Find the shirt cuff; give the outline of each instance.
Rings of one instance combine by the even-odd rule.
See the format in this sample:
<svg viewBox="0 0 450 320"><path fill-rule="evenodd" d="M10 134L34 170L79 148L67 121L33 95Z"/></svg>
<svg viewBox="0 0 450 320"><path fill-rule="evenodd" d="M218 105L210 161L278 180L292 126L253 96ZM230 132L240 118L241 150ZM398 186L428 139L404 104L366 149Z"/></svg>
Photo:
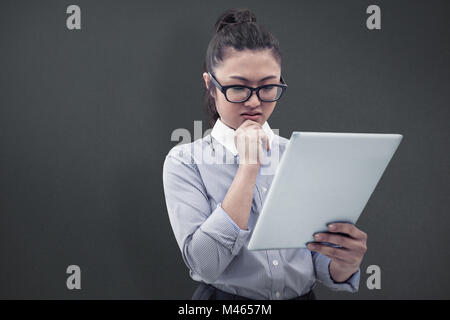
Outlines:
<svg viewBox="0 0 450 320"><path fill-rule="evenodd" d="M230 250L232 255L237 255L244 244L250 233L250 230L244 230L239 227L223 209L220 202L205 222L201 225L200 229L207 234L216 240L221 244Z"/></svg>
<svg viewBox="0 0 450 320"><path fill-rule="evenodd" d="M333 290L340 291L347 291L352 293L357 292L359 288L360 274L360 269L351 276L347 281L343 282L336 282L332 279L329 268L330 263L331 259L321 254L317 253L318 254L317 258L315 262L315 266L317 278L317 280L329 288Z"/></svg>

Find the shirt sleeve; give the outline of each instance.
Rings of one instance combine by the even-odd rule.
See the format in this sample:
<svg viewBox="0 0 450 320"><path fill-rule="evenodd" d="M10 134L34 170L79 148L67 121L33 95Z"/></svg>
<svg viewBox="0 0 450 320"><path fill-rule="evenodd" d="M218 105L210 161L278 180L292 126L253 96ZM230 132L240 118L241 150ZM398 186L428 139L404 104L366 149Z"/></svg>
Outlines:
<svg viewBox="0 0 450 320"><path fill-rule="evenodd" d="M235 256L239 253L250 231L240 229L222 208L220 202L215 208L211 208L205 188L196 164L169 153L166 157L163 168L163 181L166 204L170 222L184 261L190 271L198 275L207 283L212 283L220 276Z"/></svg>
<svg viewBox="0 0 450 320"><path fill-rule="evenodd" d="M346 281L341 283L335 282L332 278L329 269L329 267L331 260L330 258L317 252L311 252L316 275L317 280L332 290L352 292L353 293L357 292L359 289L360 273L360 269L356 272Z"/></svg>

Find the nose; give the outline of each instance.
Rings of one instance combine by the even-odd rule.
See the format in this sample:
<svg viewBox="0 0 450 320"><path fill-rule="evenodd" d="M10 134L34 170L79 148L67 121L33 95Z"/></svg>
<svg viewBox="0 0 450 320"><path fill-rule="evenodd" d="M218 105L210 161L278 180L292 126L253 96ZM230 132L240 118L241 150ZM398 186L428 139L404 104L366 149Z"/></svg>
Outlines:
<svg viewBox="0 0 450 320"><path fill-rule="evenodd" d="M253 91L251 96L250 97L244 104L245 106L252 107L256 107L262 104L256 93L256 91Z"/></svg>

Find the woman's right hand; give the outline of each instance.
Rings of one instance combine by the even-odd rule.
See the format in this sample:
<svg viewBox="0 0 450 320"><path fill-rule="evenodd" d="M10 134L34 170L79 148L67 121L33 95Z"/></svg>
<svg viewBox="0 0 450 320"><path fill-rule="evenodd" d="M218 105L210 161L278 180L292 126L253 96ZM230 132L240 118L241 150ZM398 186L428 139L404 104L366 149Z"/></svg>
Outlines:
<svg viewBox="0 0 450 320"><path fill-rule="evenodd" d="M248 230L248 225L254 193L256 181L261 165L263 158L263 147L269 149L269 139L259 123L247 119L236 129L234 139L239 157L239 167L233 180L222 202L222 208L241 229Z"/></svg>
<svg viewBox="0 0 450 320"><path fill-rule="evenodd" d="M234 139L239 157L239 165L250 165L255 166L258 168L260 167L263 160L263 147L269 150L270 146L269 140L267 135L259 123L251 120L245 120L236 130Z"/></svg>

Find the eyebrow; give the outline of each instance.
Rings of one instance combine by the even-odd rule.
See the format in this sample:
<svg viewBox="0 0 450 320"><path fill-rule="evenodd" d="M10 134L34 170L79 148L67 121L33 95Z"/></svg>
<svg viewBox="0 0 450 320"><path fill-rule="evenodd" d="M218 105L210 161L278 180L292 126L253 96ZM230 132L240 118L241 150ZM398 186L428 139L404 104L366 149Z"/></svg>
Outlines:
<svg viewBox="0 0 450 320"><path fill-rule="evenodd" d="M244 77L238 76L231 76L228 78L241 80L247 82L251 82L251 81ZM269 79L275 79L278 77L274 75L270 75L270 76L265 77L259 80L258 82L262 82Z"/></svg>

